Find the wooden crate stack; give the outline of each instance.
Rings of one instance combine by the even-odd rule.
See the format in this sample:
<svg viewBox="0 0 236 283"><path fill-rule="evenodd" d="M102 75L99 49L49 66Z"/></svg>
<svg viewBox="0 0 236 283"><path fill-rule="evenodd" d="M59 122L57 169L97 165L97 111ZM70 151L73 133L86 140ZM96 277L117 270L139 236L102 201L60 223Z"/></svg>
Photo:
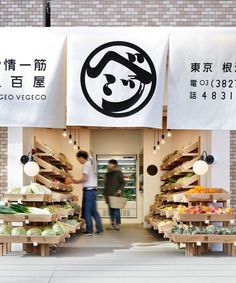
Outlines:
<svg viewBox="0 0 236 283"><path fill-rule="evenodd" d="M20 223L27 228L35 227L42 228L48 225L69 217L75 213L74 209L66 209L62 206L67 202L77 198L71 194L72 190L72 187L66 184L66 178L71 175L67 172L73 168L64 155L57 153L46 145L36 142L36 148L37 152L34 157L36 162L40 165L40 170L39 175L36 176L36 181L45 186L53 191L51 194L14 194L8 193L3 196L6 203L16 202L35 207L39 207L47 205L61 205L62 208L55 213L47 215L37 214L0 214L0 220L4 223L9 224L13 226ZM66 234L58 236L0 236L0 256L10 252L12 243L22 243L25 251L30 253L39 254L42 256L48 256L49 254L50 247L54 247L65 242L65 239L70 237L70 233L74 233L81 229L82 222L77 227L67 224L66 224L69 229L69 234Z"/></svg>
<svg viewBox="0 0 236 283"><path fill-rule="evenodd" d="M175 225L175 221L172 219L177 207L180 203L187 202L184 200L183 193L199 184L199 176L193 173L192 169L194 162L198 160L199 156L200 148L200 140L199 140L179 150L174 152L166 157L163 161L163 163L160 168L166 172L161 176L161 180L165 183L161 186L161 193L156 196L155 202L150 208L150 213L144 219L150 224L151 224L154 230L158 230L159 233L165 233L165 231L170 229L171 226ZM187 178L180 182L174 183L170 183L169 181L177 180L183 177L190 173L192 176ZM169 211L168 206L172 208Z"/></svg>
<svg viewBox="0 0 236 283"><path fill-rule="evenodd" d="M184 234L179 234L171 233L167 231L166 233L170 240L178 245L185 244L185 255L190 256L201 255L207 253L211 244L223 244L223 251L227 254L232 256L235 255L236 235L225 235L203 234L192 234L188 235ZM235 224L235 214L219 214L215 213L211 214L190 214L174 212L174 220L179 224L186 224L189 226L197 226L197 227L220 224L224 227L229 227ZM190 206L213 206L227 208L230 197L229 193L222 189L213 189L216 191L213 193L207 193L203 194L199 193L191 193L186 195L186 198Z"/></svg>

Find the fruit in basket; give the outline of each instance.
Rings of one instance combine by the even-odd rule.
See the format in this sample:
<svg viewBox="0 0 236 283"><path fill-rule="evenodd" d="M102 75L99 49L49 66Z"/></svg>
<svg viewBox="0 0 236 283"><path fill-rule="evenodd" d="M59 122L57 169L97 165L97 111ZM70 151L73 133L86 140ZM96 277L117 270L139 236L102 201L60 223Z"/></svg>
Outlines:
<svg viewBox="0 0 236 283"><path fill-rule="evenodd" d="M187 207L183 205L179 205L177 209L177 211L179 214L183 214L187 213Z"/></svg>
<svg viewBox="0 0 236 283"><path fill-rule="evenodd" d="M233 208L229 207L230 208L226 208L226 214L233 214Z"/></svg>
<svg viewBox="0 0 236 283"><path fill-rule="evenodd" d="M17 236L26 235L27 233L26 229L23 227L16 227L12 229L12 231L11 235L13 236Z"/></svg>
<svg viewBox="0 0 236 283"><path fill-rule="evenodd" d="M5 236L11 235L12 229L12 227L8 225L4 224L3 223L0 227L0 235L7 235Z"/></svg>
<svg viewBox="0 0 236 283"><path fill-rule="evenodd" d="M165 209L163 210L169 211L173 210L173 207L172 206L168 206L163 208Z"/></svg>
<svg viewBox="0 0 236 283"><path fill-rule="evenodd" d="M179 205L177 209L178 213L181 214L205 214L209 215L214 214L233 214L233 209L231 208L225 208L210 206L194 206L186 207L182 205Z"/></svg>
<svg viewBox="0 0 236 283"><path fill-rule="evenodd" d="M32 228L27 231L27 236L41 236L42 232L42 230L38 228Z"/></svg>
<svg viewBox="0 0 236 283"><path fill-rule="evenodd" d="M216 189L212 188L206 188L203 186L195 186L194 188L189 190L186 192L185 193L186 195L193 194L201 194L212 193L216 193Z"/></svg>

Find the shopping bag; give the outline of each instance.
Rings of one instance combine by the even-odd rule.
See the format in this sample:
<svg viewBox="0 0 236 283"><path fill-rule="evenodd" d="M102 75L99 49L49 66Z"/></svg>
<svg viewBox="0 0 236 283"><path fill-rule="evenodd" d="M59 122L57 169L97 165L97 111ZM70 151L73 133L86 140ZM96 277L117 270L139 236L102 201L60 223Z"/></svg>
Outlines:
<svg viewBox="0 0 236 283"><path fill-rule="evenodd" d="M109 206L112 208L123 209L125 206L127 202L127 199L123 197L115 196L109 196Z"/></svg>

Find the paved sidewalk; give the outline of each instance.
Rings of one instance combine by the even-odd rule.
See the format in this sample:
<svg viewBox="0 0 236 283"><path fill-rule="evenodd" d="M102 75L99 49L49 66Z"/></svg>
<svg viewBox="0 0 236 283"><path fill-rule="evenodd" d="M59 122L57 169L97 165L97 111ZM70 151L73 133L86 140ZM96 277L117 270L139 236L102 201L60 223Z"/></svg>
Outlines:
<svg viewBox="0 0 236 283"><path fill-rule="evenodd" d="M216 283L224 281L228 283L236 283L236 257L234 258L217 253L201 257L194 257L188 258L184 256L184 250L178 250L172 243L158 241L154 234L137 226L130 225L123 228L120 235L113 231L109 231L103 236L99 236L89 237L85 236L79 237L74 237L62 248L52 253L51 257L43 258L36 256L23 255L18 252L0 258L0 282L5 283L9 282L26 283L50 283L92 283L126 283L130 282L155 283L159 282L166 283L183 283L188 282L195 283L214 282ZM134 241L132 244L131 234L127 240L127 235L132 231L134 240L142 239L144 241Z"/></svg>

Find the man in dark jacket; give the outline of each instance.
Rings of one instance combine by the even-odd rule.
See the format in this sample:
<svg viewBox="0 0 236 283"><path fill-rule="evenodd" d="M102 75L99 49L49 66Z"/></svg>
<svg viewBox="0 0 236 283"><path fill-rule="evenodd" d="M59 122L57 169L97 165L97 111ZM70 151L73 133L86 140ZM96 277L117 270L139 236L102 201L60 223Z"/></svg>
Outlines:
<svg viewBox="0 0 236 283"><path fill-rule="evenodd" d="M105 176L104 185L105 183L104 193L106 201L109 207L109 211L111 220L111 225L113 229L120 230L121 218L120 213L120 209L115 208L111 208L109 204L109 196L121 196L125 185L125 181L122 173L119 167L118 168L118 164L117 160L112 159L108 161L108 171Z"/></svg>

